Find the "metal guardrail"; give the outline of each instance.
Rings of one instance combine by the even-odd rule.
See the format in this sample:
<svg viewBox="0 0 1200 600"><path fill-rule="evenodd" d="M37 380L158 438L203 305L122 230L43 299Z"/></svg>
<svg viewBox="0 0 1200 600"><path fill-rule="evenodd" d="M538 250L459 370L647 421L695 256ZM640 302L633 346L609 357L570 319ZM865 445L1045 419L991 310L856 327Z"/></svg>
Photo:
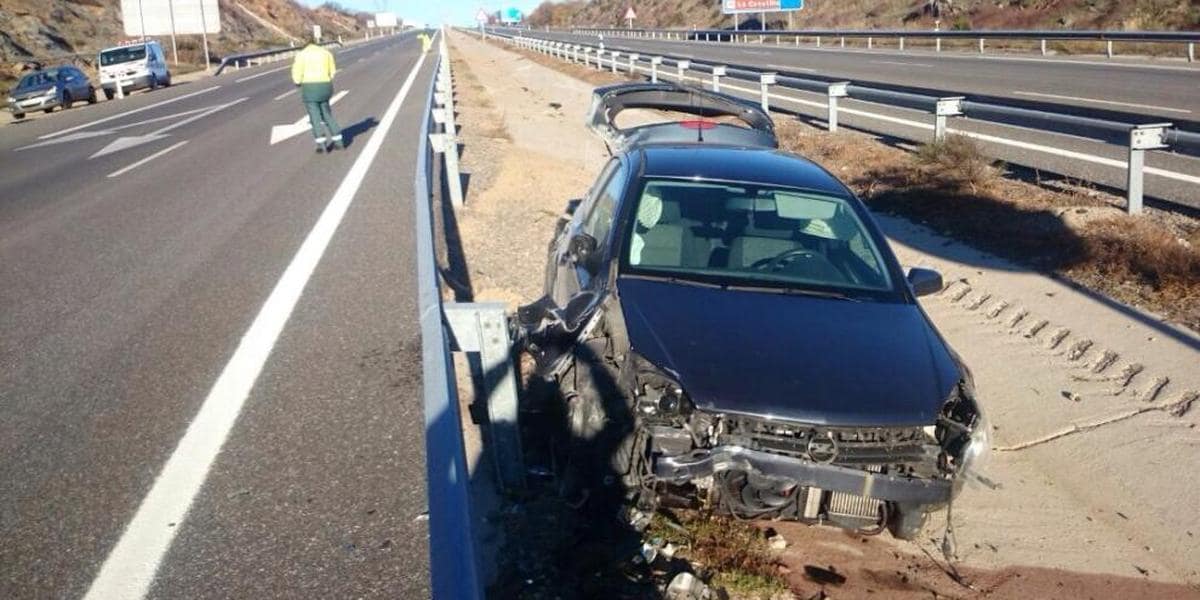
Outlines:
<svg viewBox="0 0 1200 600"><path fill-rule="evenodd" d="M291 54L303 49L303 46L289 46L231 55L223 57L214 73L214 77L221 74L226 67L233 66L235 71L244 66L253 66L267 62L273 62L289 58ZM342 41L333 41L320 44L324 46L343 46Z"/></svg>
<svg viewBox="0 0 1200 600"><path fill-rule="evenodd" d="M1164 43L1184 44L1189 62L1196 61L1196 44L1200 43L1200 31L1116 31L1094 30L872 30L865 29L847 30L821 29L788 30L670 29L573 28L570 33L687 41L748 41L757 39L761 42L773 36L777 44L789 39L799 46L802 40L814 40L818 48L826 38L836 39L843 48L847 39L865 39L870 49L877 38L895 40L899 49L904 51L906 39L934 40L937 51L942 51L942 40L977 40L980 54L985 52L986 40L1014 40L1040 42L1041 55L1048 54L1046 41L1081 41L1102 42L1106 43L1106 55L1110 58L1115 55L1114 42Z"/></svg>
<svg viewBox="0 0 1200 600"><path fill-rule="evenodd" d="M452 351L477 354L483 385L477 397L487 409L487 442L500 488L515 489L523 486L524 470L519 440L516 376L511 356L512 344L503 303L443 303L434 239L435 180L444 183L456 210L462 203L457 157L452 78L444 31L435 68L435 81L429 90L420 131L414 187L418 275L419 324L421 328L427 481L431 591L434 598L480 600L485 596L475 537L470 485L472 476L468 468ZM439 179L434 171L438 155L442 157Z"/></svg>
<svg viewBox="0 0 1200 600"><path fill-rule="evenodd" d="M810 79L761 70L749 65L730 65L666 55L647 56L588 45L571 43L491 30L491 35L497 35L519 46L590 66L594 59L599 70L606 61L612 70L625 69L630 73L645 72L654 81L658 80L662 65L675 65L676 72L669 75L681 81L689 69L712 74L712 89L720 91L722 76L756 83L763 108L770 108L771 86L778 85L785 88L826 95L827 128L833 132L838 129L839 99L846 98L888 106L922 111L931 114L935 141L942 139L947 130L948 118L969 116L972 120L1089 138L1127 148L1127 211L1133 214L1141 212L1143 204L1144 153L1148 150L1168 150L1200 157L1200 134L1175 128L1171 123L1127 123L971 100L963 96L939 97L869 87L852 83ZM818 106L817 102L792 99L802 104Z"/></svg>

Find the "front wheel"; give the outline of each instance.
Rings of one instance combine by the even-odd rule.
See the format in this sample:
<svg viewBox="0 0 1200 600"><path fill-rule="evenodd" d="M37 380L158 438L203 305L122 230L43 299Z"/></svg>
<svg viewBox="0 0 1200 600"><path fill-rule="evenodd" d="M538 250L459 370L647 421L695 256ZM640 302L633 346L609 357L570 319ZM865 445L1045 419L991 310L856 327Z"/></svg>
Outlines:
<svg viewBox="0 0 1200 600"><path fill-rule="evenodd" d="M25 115L25 113L13 113L13 117L15 120L19 120L24 119Z"/></svg>
<svg viewBox="0 0 1200 600"><path fill-rule="evenodd" d="M74 101L69 92L64 91L62 97L61 105L64 111L72 107Z"/></svg>
<svg viewBox="0 0 1200 600"><path fill-rule="evenodd" d="M106 99L110 101L114 98L115 92L111 90L105 89L103 93Z"/></svg>

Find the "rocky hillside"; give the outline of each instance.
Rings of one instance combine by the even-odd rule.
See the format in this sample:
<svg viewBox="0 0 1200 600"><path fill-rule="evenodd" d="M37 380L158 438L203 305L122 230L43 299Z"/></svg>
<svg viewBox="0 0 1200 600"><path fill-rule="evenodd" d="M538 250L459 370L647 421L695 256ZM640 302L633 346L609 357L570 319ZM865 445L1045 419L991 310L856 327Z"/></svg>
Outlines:
<svg viewBox="0 0 1200 600"><path fill-rule="evenodd" d="M1200 30L1200 0L846 0L827 2L818 0L806 3L806 8L792 16L796 28L933 28L934 18L941 18L942 27L960 29L1051 29L1055 28L1086 29ZM721 14L719 0L639 0L633 3L639 15L634 27L675 27L724 28L732 26L731 18ZM570 0L566 2L545 2L530 14L531 25L560 27L574 25L624 26L623 14L630 4L629 0ZM769 28L783 28L787 23L786 13L767 13ZM757 15L742 15L750 18L757 24Z"/></svg>
<svg viewBox="0 0 1200 600"><path fill-rule="evenodd" d="M124 39L119 0L0 0L0 89L5 89L21 71L36 63L74 62L89 68L98 50ZM327 35L361 35L367 18L330 3L314 9L305 7L294 0L220 0L222 32L209 38L211 54L215 57L234 52L287 44L290 38L302 38L313 24L319 24ZM201 36L177 36L181 62L197 65L203 62ZM170 59L170 37L159 38Z"/></svg>

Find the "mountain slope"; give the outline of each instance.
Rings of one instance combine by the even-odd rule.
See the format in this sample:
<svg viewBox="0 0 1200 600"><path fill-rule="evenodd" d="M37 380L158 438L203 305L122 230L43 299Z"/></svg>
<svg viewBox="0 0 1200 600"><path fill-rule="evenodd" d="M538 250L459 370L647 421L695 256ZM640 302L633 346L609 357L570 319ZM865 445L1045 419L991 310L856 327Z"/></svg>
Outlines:
<svg viewBox="0 0 1200 600"><path fill-rule="evenodd" d="M818 1L808 1L806 8L793 14L793 25L797 28L910 28L933 29L935 17L941 19L943 28L970 29L1126 29L1159 30L1200 29L1200 3L1196 0L843 0L839 2ZM638 17L634 27L671 27L732 28L732 18L721 14L719 0L638 0L634 4ZM530 24L537 26L626 26L624 15L630 0L570 0L566 2L545 2L529 15ZM769 28L785 28L788 21L786 13L767 13ZM749 17L757 27L758 15L743 15L743 24Z"/></svg>
<svg viewBox="0 0 1200 600"><path fill-rule="evenodd" d="M90 67L97 51L125 39L121 17L119 0L0 0L0 77L0 89L6 88L9 82L32 63L73 62ZM302 39L315 23L328 35L360 36L366 17L330 4L310 9L293 0L219 0L222 33L209 36L210 52L215 57L235 52L288 44L292 38ZM180 62L200 65L203 61L200 36L177 36ZM159 36L160 40L170 57L170 36Z"/></svg>

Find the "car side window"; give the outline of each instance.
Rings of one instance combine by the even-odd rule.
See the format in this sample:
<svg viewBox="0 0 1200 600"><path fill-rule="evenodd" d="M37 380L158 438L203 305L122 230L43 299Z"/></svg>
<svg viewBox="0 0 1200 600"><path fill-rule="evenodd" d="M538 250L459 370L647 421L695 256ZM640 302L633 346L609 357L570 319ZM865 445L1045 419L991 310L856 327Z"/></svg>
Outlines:
<svg viewBox="0 0 1200 600"><path fill-rule="evenodd" d="M582 231L588 234L598 241L601 246L605 245L613 224L617 204L626 185L627 177L627 171L625 167L617 162L617 168L594 200L590 210L582 226Z"/></svg>

